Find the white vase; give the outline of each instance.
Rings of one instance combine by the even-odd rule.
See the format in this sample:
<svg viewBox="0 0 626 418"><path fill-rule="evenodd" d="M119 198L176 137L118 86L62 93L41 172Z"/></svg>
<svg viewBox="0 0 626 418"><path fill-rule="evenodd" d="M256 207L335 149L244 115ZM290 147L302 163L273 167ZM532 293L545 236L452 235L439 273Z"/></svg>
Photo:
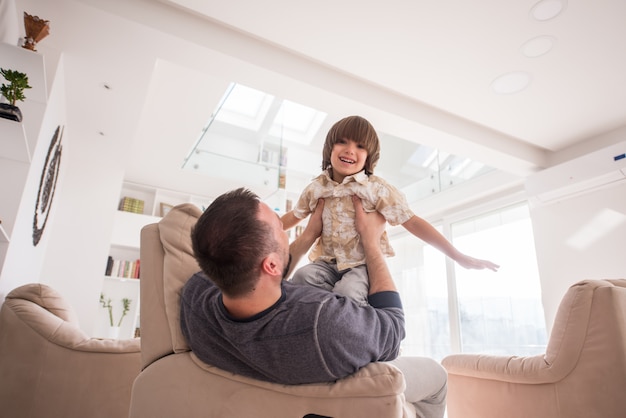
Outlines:
<svg viewBox="0 0 626 418"><path fill-rule="evenodd" d="M118 326L110 326L108 329L107 336L108 338L113 339L119 339L120 329L120 327Z"/></svg>

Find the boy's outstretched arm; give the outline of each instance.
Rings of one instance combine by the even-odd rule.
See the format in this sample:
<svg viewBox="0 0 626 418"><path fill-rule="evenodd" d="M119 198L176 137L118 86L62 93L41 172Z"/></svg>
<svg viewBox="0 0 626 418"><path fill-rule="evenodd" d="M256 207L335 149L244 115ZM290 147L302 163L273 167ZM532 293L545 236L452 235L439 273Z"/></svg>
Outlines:
<svg viewBox="0 0 626 418"><path fill-rule="evenodd" d="M451 258L461 266L468 269L489 269L496 272L500 266L490 261L486 260L477 259L466 255L457 250L446 238L429 223L418 216L414 216L401 225L414 235L439 250L447 256Z"/></svg>

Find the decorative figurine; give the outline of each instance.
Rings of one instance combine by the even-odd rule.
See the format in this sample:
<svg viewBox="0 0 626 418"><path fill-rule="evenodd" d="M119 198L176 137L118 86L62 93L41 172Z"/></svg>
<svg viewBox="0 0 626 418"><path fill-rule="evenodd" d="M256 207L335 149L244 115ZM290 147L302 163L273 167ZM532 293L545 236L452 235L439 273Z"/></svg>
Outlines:
<svg viewBox="0 0 626 418"><path fill-rule="evenodd" d="M23 48L28 49L36 52L35 45L49 35L50 28L48 20L41 19L37 16L32 16L25 12L24 13L24 23L26 35L24 42Z"/></svg>

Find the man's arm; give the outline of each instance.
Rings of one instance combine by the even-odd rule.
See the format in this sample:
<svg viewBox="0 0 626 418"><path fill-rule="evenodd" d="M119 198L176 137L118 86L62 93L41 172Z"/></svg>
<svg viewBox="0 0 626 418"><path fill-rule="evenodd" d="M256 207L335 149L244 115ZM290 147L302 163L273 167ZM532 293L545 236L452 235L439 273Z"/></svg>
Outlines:
<svg viewBox="0 0 626 418"><path fill-rule="evenodd" d="M355 207L356 217L355 221L356 229L360 236L365 253L370 286L369 287L369 294L371 295L382 292L389 291L398 292L390 273L380 246L380 239L385 229L386 222L383 216L377 212L366 213L363 208L361 200L354 195L352 199Z"/></svg>
<svg viewBox="0 0 626 418"><path fill-rule="evenodd" d="M290 245L289 249L291 260L289 271L285 277L289 277L300 260L307 252L321 234L322 230L322 213L324 206L324 199L319 199L315 211L311 214L308 222L304 230Z"/></svg>
<svg viewBox="0 0 626 418"><path fill-rule="evenodd" d="M336 375L341 376L351 373L372 361L391 361L399 355L401 341L405 336L404 315L400 298L393 281L380 246L380 239L385 229L386 221L378 212L365 213L359 198L353 197L356 214L355 225L364 247L370 285L368 300L370 306L361 306L346 298L337 297L328 301L321 310L319 323L324 325L319 327L318 334L321 349L328 368Z"/></svg>

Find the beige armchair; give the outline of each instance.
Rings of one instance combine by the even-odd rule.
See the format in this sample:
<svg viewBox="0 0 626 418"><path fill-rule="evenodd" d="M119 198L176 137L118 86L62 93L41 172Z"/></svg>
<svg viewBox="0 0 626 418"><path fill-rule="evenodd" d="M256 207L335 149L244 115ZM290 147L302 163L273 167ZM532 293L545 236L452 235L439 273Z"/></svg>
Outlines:
<svg viewBox="0 0 626 418"><path fill-rule="evenodd" d="M8 294L0 312L0 416L15 418L27 417L66 418L85 418L126 417L128 413L132 383L140 370L140 339L124 340L111 340L90 338L79 329L76 314L58 292L43 284L28 284L15 289Z"/></svg>
<svg viewBox="0 0 626 418"><path fill-rule="evenodd" d="M132 393L130 418L178 417L271 418L300 418L311 414L340 418L374 418L415 417L415 410L404 398L405 379L398 369L386 363L371 364L349 377L334 383L291 386L268 383L236 375L202 363L190 352L179 326L179 296L182 286L191 275L199 270L191 251L190 230L202 212L190 203L174 207L159 223L145 226L141 235L141 328L143 369L135 381Z"/></svg>
<svg viewBox="0 0 626 418"><path fill-rule="evenodd" d="M559 307L545 354L529 357L510 357L466 354L448 356L442 362L448 373L448 418L592 418L623 418L626 414L626 320L626 279L615 280L591 280L578 282L569 288Z"/></svg>

